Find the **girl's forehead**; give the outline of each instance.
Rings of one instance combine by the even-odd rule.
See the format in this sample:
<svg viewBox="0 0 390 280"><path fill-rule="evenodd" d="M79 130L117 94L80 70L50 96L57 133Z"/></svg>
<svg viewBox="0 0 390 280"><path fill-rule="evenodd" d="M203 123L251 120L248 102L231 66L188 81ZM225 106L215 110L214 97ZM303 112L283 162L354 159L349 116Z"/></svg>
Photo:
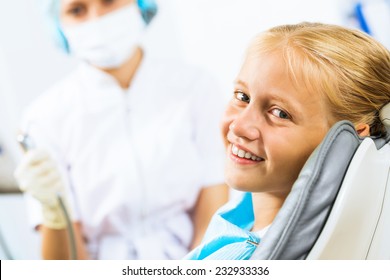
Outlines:
<svg viewBox="0 0 390 280"><path fill-rule="evenodd" d="M238 75L238 80L240 80L244 83L250 86L260 86L264 84L273 85L278 86L285 85L291 82L288 73L286 64L282 58L278 55L274 53L264 53L262 54L258 54L254 56L248 55L244 61Z"/></svg>
<svg viewBox="0 0 390 280"><path fill-rule="evenodd" d="M311 59L309 54L305 54L302 50L277 44L276 48L250 48L247 53L243 67L251 67L253 71L257 71L256 67L258 67L267 62L271 71L277 69L280 76L291 82L292 86L301 91L304 90L312 93L316 93L327 96L327 90L337 87L338 82L337 77L329 67Z"/></svg>

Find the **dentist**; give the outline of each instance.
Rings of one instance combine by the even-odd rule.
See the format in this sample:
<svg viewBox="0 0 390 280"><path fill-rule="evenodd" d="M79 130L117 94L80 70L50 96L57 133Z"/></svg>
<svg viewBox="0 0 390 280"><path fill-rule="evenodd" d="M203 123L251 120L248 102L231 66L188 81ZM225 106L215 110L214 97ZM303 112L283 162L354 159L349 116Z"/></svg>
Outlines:
<svg viewBox="0 0 390 280"><path fill-rule="evenodd" d="M21 189L26 193L32 223L42 233L42 257L46 259L69 259L69 242L66 232L66 223L58 204L57 193L61 193L73 221L79 259L180 259L201 240L210 218L217 208L227 201L228 191L223 182L223 168L224 154L222 141L219 137L218 126L223 104L214 80L198 70L181 63L154 59L141 43L146 28L157 12L155 1L113 0L45 0L56 40L66 52L80 60L80 66L71 74L41 96L29 107L23 118L22 131L28 134L37 146L25 154L15 173Z"/></svg>

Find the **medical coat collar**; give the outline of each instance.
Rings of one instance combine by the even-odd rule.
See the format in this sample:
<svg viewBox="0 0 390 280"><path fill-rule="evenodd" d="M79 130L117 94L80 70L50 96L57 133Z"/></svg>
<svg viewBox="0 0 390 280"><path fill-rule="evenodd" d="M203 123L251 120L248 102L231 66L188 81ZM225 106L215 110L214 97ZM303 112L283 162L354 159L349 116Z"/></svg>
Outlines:
<svg viewBox="0 0 390 280"><path fill-rule="evenodd" d="M139 67L134 75L132 82L129 88L125 89L121 88L117 81L110 75L99 69L84 62L81 62L76 74L81 76L82 86L86 88L83 93L83 97L85 101L85 106L89 112L95 112L108 109L108 108L115 107L119 108L124 106L127 107L131 106L128 100L131 95L135 92L137 92L138 76L145 71L145 61L148 57L144 57L139 66ZM92 81L88 83L83 81ZM129 104L124 104L125 102Z"/></svg>

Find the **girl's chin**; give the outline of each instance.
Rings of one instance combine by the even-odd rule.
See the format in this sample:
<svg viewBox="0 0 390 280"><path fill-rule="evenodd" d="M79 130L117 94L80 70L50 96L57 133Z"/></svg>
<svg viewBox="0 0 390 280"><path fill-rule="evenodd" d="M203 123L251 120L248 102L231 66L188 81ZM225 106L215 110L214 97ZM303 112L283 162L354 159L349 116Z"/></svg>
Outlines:
<svg viewBox="0 0 390 280"><path fill-rule="evenodd" d="M250 184L245 180L239 180L236 178L226 178L226 184L233 189L237 191L248 192L253 192L254 190L253 186Z"/></svg>

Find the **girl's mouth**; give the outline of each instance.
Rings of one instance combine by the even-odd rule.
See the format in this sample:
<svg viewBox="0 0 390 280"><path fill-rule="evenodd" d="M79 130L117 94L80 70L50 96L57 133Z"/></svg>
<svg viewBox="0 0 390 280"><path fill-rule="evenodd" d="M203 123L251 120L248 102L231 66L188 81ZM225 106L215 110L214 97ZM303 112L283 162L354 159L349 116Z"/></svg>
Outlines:
<svg viewBox="0 0 390 280"><path fill-rule="evenodd" d="M231 153L239 158L253 161L257 162L264 161L264 159L253 154L249 152L238 148L236 145L232 144L231 147Z"/></svg>

